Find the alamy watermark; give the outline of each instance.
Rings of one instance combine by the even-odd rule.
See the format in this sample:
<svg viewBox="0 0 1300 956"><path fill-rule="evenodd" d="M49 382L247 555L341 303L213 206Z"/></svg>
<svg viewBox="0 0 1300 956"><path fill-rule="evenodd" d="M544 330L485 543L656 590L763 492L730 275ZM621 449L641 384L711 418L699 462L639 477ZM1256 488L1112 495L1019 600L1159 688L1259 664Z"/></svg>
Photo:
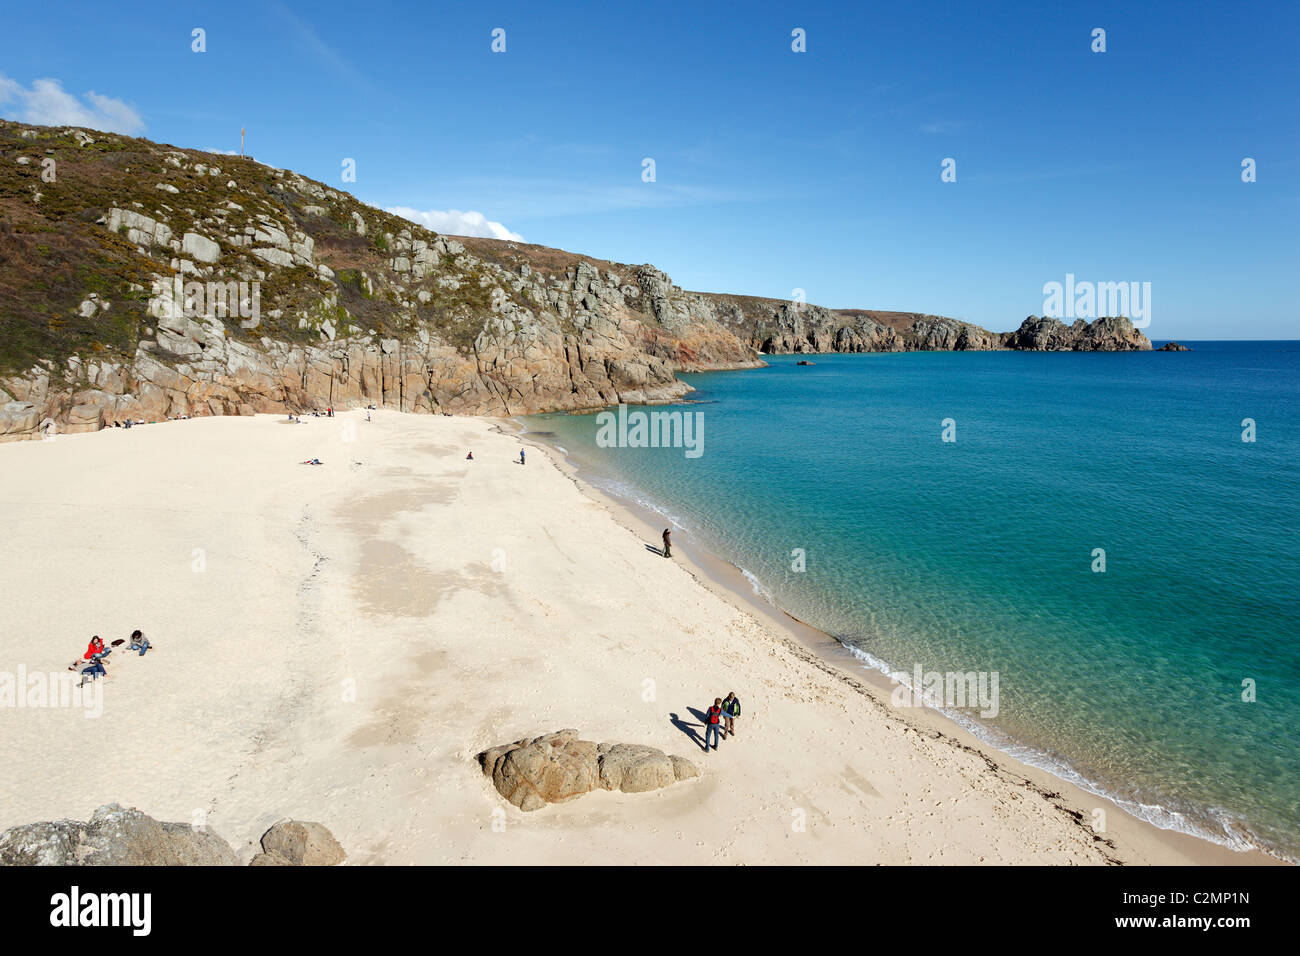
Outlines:
<svg viewBox="0 0 1300 956"><path fill-rule="evenodd" d="M627 405L619 404L617 413L607 410L596 415L597 430L596 444L603 448L683 448L686 459L701 458L704 448L704 425L702 412L629 410Z"/></svg>
<svg viewBox="0 0 1300 956"><path fill-rule="evenodd" d="M103 712L103 680L86 681L80 673L68 672L28 672L24 664L19 664L16 672L0 671L0 708L27 709L82 709L84 718L99 718Z"/></svg>
<svg viewBox="0 0 1300 956"><path fill-rule="evenodd" d="M188 318L211 316L222 319L239 317L241 328L254 329L260 325L260 281L184 281L178 273L170 279L156 279L152 284L152 296L149 306L150 313L160 318L169 318L183 315Z"/></svg>
<svg viewBox="0 0 1300 956"><path fill-rule="evenodd" d="M72 885L67 893L55 893L50 899L51 909L49 919L50 925L57 928L98 927L129 928L134 936L149 936L151 931L151 893L147 892L81 892L79 885Z"/></svg>
<svg viewBox="0 0 1300 956"><path fill-rule="evenodd" d="M1076 281L1074 273L1066 273L1065 282L1050 281L1044 284L1042 291L1045 297L1042 312L1043 317L1062 319L1094 319L1106 316L1123 316L1129 318L1136 329L1149 327L1151 320L1151 282L1104 282Z"/></svg>
<svg viewBox="0 0 1300 956"><path fill-rule="evenodd" d="M979 715L985 718L995 718L999 711L999 672L953 672L925 671L920 663L915 663L910 684L893 677L898 684L891 693L891 705L897 707L914 707L927 706L938 709L978 709Z"/></svg>

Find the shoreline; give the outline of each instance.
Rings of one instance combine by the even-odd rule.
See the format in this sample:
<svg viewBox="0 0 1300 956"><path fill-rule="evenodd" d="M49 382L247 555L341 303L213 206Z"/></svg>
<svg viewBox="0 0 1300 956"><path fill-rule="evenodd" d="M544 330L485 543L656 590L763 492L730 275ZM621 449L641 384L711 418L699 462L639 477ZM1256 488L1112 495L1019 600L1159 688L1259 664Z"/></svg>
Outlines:
<svg viewBox="0 0 1300 956"><path fill-rule="evenodd" d="M1123 838L1118 850L1138 853L1139 859L1114 861L1124 863L1248 866L1292 865L1259 846L1240 850L1205 835L1161 827L1132 813L1112 796L1086 788L1045 768L1023 761L982 738L948 714L928 704L902 712L888 702L895 685L887 674L858 657L847 645L754 592L754 583L741 567L699 545L674 543L674 561L686 569L698 583L738 609L756 615L841 675L891 717L958 748L978 753L999 773L1021 778L1020 785L1050 799L1081 826L1095 807L1104 806L1108 817L1107 836ZM646 504L593 485L571 454L531 435L525 424L516 417L504 420L520 440L538 448L588 496L608 509L619 523L645 541L657 542L661 523L672 518Z"/></svg>

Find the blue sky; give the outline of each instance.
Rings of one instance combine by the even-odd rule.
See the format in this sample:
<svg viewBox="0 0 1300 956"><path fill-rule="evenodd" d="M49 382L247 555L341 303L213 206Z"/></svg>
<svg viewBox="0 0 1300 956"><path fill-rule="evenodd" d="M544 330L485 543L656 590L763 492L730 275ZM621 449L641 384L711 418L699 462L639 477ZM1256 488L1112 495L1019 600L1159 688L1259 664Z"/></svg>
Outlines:
<svg viewBox="0 0 1300 956"><path fill-rule="evenodd" d="M1300 122L1300 3L1076 3L490 3L451 2L173 3L26 3L9 5L0 39L0 115L32 122L87 122L186 147L238 150L242 125L251 155L353 192L366 203L430 212L430 221L470 222L438 213L472 212L527 240L624 262L653 262L685 288L788 298L799 288L813 304L944 313L1002 331L1043 310L1045 282L1151 282L1151 338L1300 338ZM941 162L956 159L957 182L940 182ZM1257 182L1240 180L1245 156L1257 161ZM193 28L206 30L206 53L191 51ZM1106 30L1106 53L1091 52L1093 29ZM343 159L356 160L356 183L341 182ZM793 29L806 30L806 53L791 51ZM505 29L506 52L491 51L494 28ZM655 182L641 181L646 157L655 160Z"/></svg>

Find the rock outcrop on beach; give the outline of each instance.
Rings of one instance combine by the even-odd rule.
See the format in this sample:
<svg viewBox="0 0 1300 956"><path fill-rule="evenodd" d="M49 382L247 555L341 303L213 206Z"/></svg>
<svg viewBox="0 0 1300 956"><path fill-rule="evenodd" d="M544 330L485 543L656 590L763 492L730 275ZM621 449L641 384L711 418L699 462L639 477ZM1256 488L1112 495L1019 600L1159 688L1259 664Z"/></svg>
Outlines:
<svg viewBox="0 0 1300 956"><path fill-rule="evenodd" d="M648 792L700 775L692 761L644 745L617 743L597 743L579 739L579 730L567 729L534 738L526 738L485 751L477 756L480 766L506 800L523 811L537 810L550 803L562 802L599 789L632 793Z"/></svg>
<svg viewBox="0 0 1300 956"><path fill-rule="evenodd" d="M96 430L127 419L156 420L174 416L299 411L370 404L404 411L506 414L674 401L690 391L677 372L760 366L761 354L1007 348L1150 348L1125 320L1103 319L1083 328L1043 325L1002 334L940 316L826 308L800 302L684 291L651 265L626 265L521 242L439 235L318 182L244 158L173 147L115 134L0 121L0 440Z"/></svg>
<svg viewBox="0 0 1300 956"><path fill-rule="evenodd" d="M125 808L115 803L99 807L88 822L61 820L19 825L0 833L0 866L234 866L240 864L234 849L214 831L184 823L160 822L135 808ZM346 860L346 854L327 828L320 823L291 821L274 824L261 839L262 851L251 860L249 865L312 866L333 866Z"/></svg>
<svg viewBox="0 0 1300 956"><path fill-rule="evenodd" d="M341 846L326 827L321 824L312 822L288 821L274 824L260 840L263 852L255 856L249 863L253 866L331 866L341 863L347 858Z"/></svg>
<svg viewBox="0 0 1300 956"><path fill-rule="evenodd" d="M88 822L65 820L32 823L13 827L0 834L0 866L156 866L161 865L238 866L238 859L230 846L213 831L193 828L189 824L160 822L136 809L123 808L116 803L98 807Z"/></svg>

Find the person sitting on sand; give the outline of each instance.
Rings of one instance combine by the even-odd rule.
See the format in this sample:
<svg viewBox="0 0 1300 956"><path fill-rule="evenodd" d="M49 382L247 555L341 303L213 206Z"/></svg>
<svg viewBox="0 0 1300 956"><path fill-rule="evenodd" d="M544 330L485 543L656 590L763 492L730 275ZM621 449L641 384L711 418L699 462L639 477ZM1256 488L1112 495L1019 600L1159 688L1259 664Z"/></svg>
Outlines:
<svg viewBox="0 0 1300 956"><path fill-rule="evenodd" d="M728 693L721 706L724 720L723 737L730 737L736 734L734 721L740 716L741 711L740 702L733 691Z"/></svg>
<svg viewBox="0 0 1300 956"><path fill-rule="evenodd" d="M705 717L705 738L704 747L705 751L709 752L709 741L711 735L713 742L713 750L717 751L719 742L719 725L722 715L721 698L715 698L714 705L709 708Z"/></svg>
<svg viewBox="0 0 1300 956"><path fill-rule="evenodd" d="M467 454L467 456L466 460L473 460L473 456L472 451Z"/></svg>
<svg viewBox="0 0 1300 956"><path fill-rule="evenodd" d="M663 544L663 553L666 558L671 558L671 537L670 530L666 528L663 532L662 536Z"/></svg>
<svg viewBox="0 0 1300 956"><path fill-rule="evenodd" d="M102 640L97 635L92 638L87 650L83 656L83 660L90 660L90 665L82 668L82 681L78 686L84 685L87 679L92 680L101 676L106 678L108 675L102 659L112 652L105 648Z"/></svg>
<svg viewBox="0 0 1300 956"><path fill-rule="evenodd" d="M147 638L141 631L137 629L131 635L130 642L128 646L128 650L139 650L139 656L144 656L151 645Z"/></svg>

